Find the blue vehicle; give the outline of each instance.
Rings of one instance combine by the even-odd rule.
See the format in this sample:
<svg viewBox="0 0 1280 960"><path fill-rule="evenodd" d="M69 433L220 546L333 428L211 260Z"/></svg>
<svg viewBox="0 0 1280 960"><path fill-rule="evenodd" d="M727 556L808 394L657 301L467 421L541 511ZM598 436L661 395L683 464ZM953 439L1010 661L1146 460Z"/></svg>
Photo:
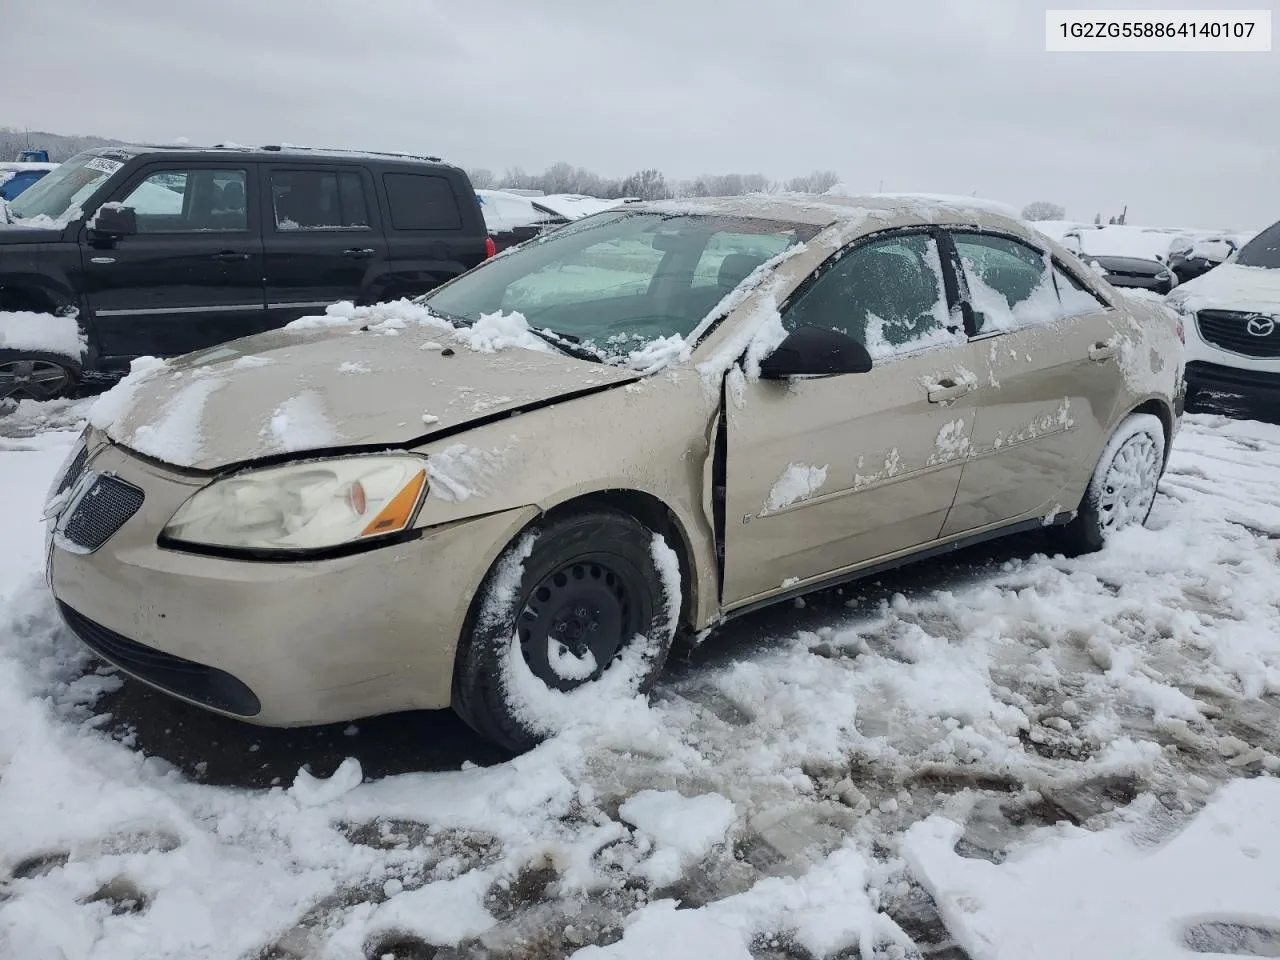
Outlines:
<svg viewBox="0 0 1280 960"><path fill-rule="evenodd" d="M0 198L9 201L15 198L55 168L56 164L29 162L9 164L0 163Z"/></svg>
<svg viewBox="0 0 1280 960"><path fill-rule="evenodd" d="M20 152L17 161L24 163L48 163L50 159L48 151L44 149L27 149Z"/></svg>

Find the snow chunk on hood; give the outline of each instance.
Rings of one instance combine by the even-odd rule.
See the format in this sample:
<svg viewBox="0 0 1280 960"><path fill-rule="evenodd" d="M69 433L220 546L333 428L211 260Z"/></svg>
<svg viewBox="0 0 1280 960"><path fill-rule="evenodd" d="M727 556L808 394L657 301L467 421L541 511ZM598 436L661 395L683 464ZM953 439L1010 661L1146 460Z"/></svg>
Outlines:
<svg viewBox="0 0 1280 960"><path fill-rule="evenodd" d="M506 348L516 347L544 352L553 351L552 347L532 332L525 317L519 312L505 313L500 311L490 314L482 314L470 327L461 327L454 332L455 338L468 348L483 353L493 353Z"/></svg>
<svg viewBox="0 0 1280 960"><path fill-rule="evenodd" d="M109 390L98 398L90 408L87 415L89 423L97 429L108 431L117 423L127 418L132 412L137 393L144 384L154 379L169 367L164 360L149 356L135 358L131 363L130 372Z"/></svg>
<svg viewBox="0 0 1280 960"><path fill-rule="evenodd" d="M285 401L276 408L259 434L272 452L294 452L331 446L340 442L341 436L332 423L320 394L314 391L307 391Z"/></svg>
<svg viewBox="0 0 1280 960"><path fill-rule="evenodd" d="M87 344L86 337L80 329L75 315L67 316L21 311L12 312L0 311L0 349L11 349L46 353L78 361L83 357Z"/></svg>

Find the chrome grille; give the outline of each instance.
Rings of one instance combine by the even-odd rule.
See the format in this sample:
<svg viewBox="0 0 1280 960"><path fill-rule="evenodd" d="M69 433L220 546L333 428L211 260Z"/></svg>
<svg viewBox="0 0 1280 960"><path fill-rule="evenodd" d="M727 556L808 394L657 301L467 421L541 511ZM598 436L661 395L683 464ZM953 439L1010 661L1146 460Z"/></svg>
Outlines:
<svg viewBox="0 0 1280 960"><path fill-rule="evenodd" d="M1280 316L1233 311L1213 310L1203 310L1196 314L1197 325L1202 338L1207 342L1234 353L1259 358L1280 358ZM1263 336L1250 331L1251 325L1253 329L1267 331Z"/></svg>
<svg viewBox="0 0 1280 960"><path fill-rule="evenodd" d="M145 497L142 490L113 476L103 475L97 478L74 505L62 531L62 535L68 542L89 552L95 551L105 544L142 505Z"/></svg>
<svg viewBox="0 0 1280 960"><path fill-rule="evenodd" d="M82 445L65 472L54 493L55 497L60 496L70 489L80 477L84 470L88 459L88 445Z"/></svg>

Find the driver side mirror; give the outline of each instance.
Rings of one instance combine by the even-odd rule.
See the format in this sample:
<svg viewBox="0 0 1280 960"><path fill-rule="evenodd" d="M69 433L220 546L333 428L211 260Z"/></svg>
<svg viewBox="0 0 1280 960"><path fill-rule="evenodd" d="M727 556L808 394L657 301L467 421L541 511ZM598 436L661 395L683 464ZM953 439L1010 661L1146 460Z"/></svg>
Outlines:
<svg viewBox="0 0 1280 960"><path fill-rule="evenodd" d="M113 203L102 204L88 224L88 228L96 237L106 239L115 239L120 237L136 235L138 231L136 213L133 208Z"/></svg>
<svg viewBox="0 0 1280 960"><path fill-rule="evenodd" d="M864 345L850 337L833 329L810 326L801 326L787 336L772 353L760 363L760 376L764 379L778 380L798 376L814 376L869 372L873 365L872 358Z"/></svg>

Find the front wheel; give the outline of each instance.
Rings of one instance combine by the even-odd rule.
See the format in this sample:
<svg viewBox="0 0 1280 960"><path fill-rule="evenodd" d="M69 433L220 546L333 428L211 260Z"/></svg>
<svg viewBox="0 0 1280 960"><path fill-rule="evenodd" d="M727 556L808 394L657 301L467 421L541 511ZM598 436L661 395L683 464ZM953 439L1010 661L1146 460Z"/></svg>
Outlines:
<svg viewBox="0 0 1280 960"><path fill-rule="evenodd" d="M1130 414L1120 425L1107 443L1096 467L1075 518L1055 532L1063 551L1070 553L1086 553L1100 550L1113 533L1128 526L1145 524L1151 512L1165 460L1165 436L1162 422L1152 414Z"/></svg>
<svg viewBox="0 0 1280 960"><path fill-rule="evenodd" d="M678 624L681 603L678 559L663 539L631 517L610 511L594 510L541 522L518 538L493 565L472 605L455 667L453 707L478 733L512 751L521 752L578 721L598 719L613 703L648 691L661 671Z"/></svg>

